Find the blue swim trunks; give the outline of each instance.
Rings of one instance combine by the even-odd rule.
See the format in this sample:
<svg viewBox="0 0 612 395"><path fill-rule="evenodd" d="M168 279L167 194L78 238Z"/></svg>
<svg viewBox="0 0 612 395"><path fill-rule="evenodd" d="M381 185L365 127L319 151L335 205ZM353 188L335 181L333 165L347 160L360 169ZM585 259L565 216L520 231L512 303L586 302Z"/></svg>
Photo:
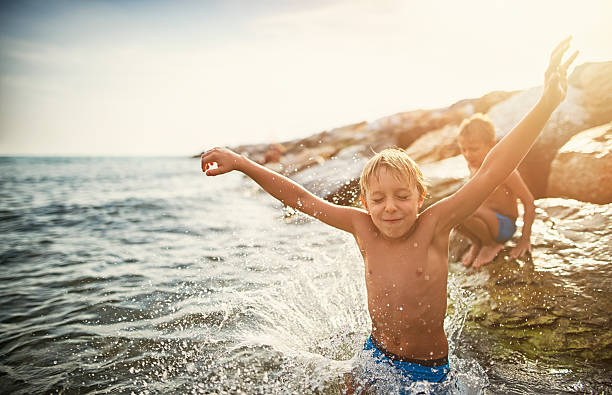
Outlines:
<svg viewBox="0 0 612 395"><path fill-rule="evenodd" d="M498 233L496 239L497 243L503 244L507 241L511 239L514 234L516 230L516 226L513 220L499 213L495 212L498 222Z"/></svg>
<svg viewBox="0 0 612 395"><path fill-rule="evenodd" d="M434 360L419 360L404 358L386 351L378 344L374 338L370 335L366 341L364 347L364 351L372 351L375 364L382 364L392 367L393 371L402 376L410 382L422 381L426 381L434 383L439 383L445 380L450 370L447 357Z"/></svg>

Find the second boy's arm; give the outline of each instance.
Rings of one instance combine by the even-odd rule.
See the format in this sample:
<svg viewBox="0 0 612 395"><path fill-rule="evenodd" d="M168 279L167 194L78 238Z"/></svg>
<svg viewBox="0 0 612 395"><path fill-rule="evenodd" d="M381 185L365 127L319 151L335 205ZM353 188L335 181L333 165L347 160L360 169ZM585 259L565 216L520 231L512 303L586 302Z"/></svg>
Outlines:
<svg viewBox="0 0 612 395"><path fill-rule="evenodd" d="M567 62L561 64L562 56L568 48L570 37L559 44L552 53L549 67L545 75L545 82L544 91L540 99L533 108L504 138L491 149L478 171L468 182L454 194L432 206L429 210L436 210L438 219L438 229L449 230L460 223L473 213L498 185L502 183L518 165L529 150L552 113L565 97L567 89L567 69L578 53L573 54Z"/></svg>
<svg viewBox="0 0 612 395"><path fill-rule="evenodd" d="M354 220L364 213L359 209L335 205L317 197L295 182L230 150L223 148L214 148L201 155L202 169L208 176L214 176L226 173L233 170L241 171L260 185L264 190L284 204L320 220L325 223L350 233L354 233ZM208 169L211 162L217 163L218 168Z"/></svg>
<svg viewBox="0 0 612 395"><path fill-rule="evenodd" d="M510 257L513 258L521 257L528 252L531 252L531 230L535 217L535 211L534 198L532 194L517 170L516 170L506 179L505 184L516 197L517 195L523 206L523 226L521 232L521 237L518 243L510 252Z"/></svg>

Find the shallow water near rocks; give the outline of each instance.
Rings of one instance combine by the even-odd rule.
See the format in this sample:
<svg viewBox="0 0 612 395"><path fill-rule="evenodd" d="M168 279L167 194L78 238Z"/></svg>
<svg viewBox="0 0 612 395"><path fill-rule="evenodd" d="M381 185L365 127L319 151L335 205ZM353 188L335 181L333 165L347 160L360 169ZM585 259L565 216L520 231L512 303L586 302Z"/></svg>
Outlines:
<svg viewBox="0 0 612 395"><path fill-rule="evenodd" d="M0 388L7 393L306 393L341 393L345 374L360 362L357 356L369 331L362 260L351 236L300 215L287 216L280 203L260 192L255 184L238 174L212 178L203 177L197 160L172 158L13 158L0 158ZM440 388L417 383L409 390L436 393L604 393L612 381L605 360L587 362L572 354L555 364L551 356L542 363L528 350L518 348L472 313L482 298L474 284L487 285L486 273L467 274L458 269L449 280L449 313L444 325L450 340L453 379ZM574 272L589 288L590 272ZM400 389L391 382L386 390Z"/></svg>

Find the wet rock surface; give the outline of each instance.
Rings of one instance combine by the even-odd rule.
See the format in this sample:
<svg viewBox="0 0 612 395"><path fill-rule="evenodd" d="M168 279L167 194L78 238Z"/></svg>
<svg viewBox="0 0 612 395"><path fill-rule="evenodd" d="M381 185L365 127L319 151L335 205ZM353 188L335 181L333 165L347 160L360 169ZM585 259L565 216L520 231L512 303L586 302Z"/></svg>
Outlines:
<svg viewBox="0 0 612 395"><path fill-rule="evenodd" d="M537 217L533 227L533 257L515 261L508 258L509 248L505 248L493 262L479 270L465 269L458 263L451 263L451 269L463 287L474 292L476 299L468 316L470 331L484 330L495 336L501 343L534 359L568 357L601 362L612 362L612 292L609 285L612 280L612 269L609 264L612 260L612 204L604 205L587 204L569 199L544 199L537 202ZM462 240L455 240L455 250ZM455 251L455 259L461 254Z"/></svg>

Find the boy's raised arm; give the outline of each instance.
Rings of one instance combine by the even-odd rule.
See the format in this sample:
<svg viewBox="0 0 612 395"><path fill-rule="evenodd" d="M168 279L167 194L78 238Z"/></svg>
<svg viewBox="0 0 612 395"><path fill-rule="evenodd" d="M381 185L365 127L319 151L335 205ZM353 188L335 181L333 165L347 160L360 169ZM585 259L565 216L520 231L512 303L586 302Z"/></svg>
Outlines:
<svg viewBox="0 0 612 395"><path fill-rule="evenodd" d="M318 219L327 224L350 233L354 233L354 221L357 216L363 214L359 209L335 205L317 197L295 182L228 149L222 148L214 148L202 154L201 159L202 169L207 176L215 176L235 170L242 172L260 185L264 190L284 204ZM217 164L217 168L210 168L213 162Z"/></svg>
<svg viewBox="0 0 612 395"><path fill-rule="evenodd" d="M554 110L565 98L567 91L567 70L579 52L574 53L565 63L561 64L564 53L569 49L570 36L559 44L552 53L549 66L545 74L545 81L544 90L540 99L529 113L498 143L490 151L474 177L453 195L441 201L429 209L438 211L438 229L449 230L463 221L476 210L497 186L503 182L520 163L531 147Z"/></svg>

